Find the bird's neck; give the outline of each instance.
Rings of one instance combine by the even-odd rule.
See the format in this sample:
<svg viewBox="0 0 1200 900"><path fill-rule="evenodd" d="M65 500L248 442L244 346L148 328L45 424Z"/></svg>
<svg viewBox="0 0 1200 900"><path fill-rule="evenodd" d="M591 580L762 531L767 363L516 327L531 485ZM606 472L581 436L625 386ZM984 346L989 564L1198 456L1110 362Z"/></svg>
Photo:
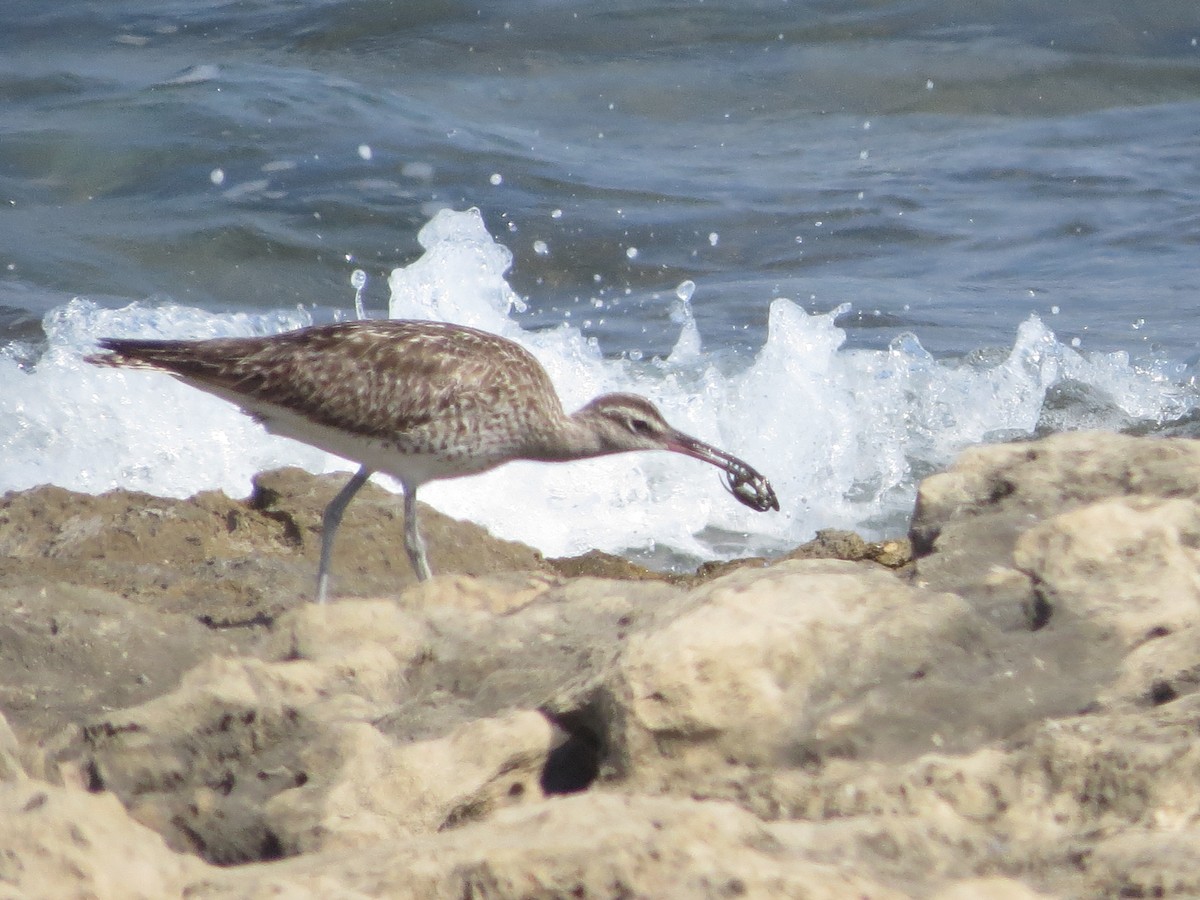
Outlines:
<svg viewBox="0 0 1200 900"><path fill-rule="evenodd" d="M586 407L570 415L563 412L532 437L528 458L543 461L568 461L605 455L614 451L606 446L602 439L590 410Z"/></svg>

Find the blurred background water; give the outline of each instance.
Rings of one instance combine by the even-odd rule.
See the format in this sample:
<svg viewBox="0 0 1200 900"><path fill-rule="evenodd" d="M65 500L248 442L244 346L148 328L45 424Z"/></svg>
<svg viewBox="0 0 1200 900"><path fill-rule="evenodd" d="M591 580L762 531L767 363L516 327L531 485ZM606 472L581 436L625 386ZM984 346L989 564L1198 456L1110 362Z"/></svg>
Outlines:
<svg viewBox="0 0 1200 900"><path fill-rule="evenodd" d="M424 500L555 553L598 546L661 562L783 547L833 524L880 534L902 532L916 482L968 443L1085 427L1192 434L1196 403L1196 255L1200 239L1200 6L1192 2L753 2L385 2L381 0L7 1L0 20L0 491L47 481L89 491L125 486L179 495L208 486L244 493L252 468L291 461L322 469L339 464L265 438L226 409L203 405L172 425L181 392L150 422L138 412L175 386L92 373L77 360L100 333L199 334L271 330L353 314L352 272L367 274L363 298L370 313L439 314L397 295L388 277L426 253L444 253L423 278L432 291L452 289L476 251L507 247L512 261L484 266L507 293L497 301L468 284L469 304L500 303L537 348L569 401L610 383L643 390L677 421L745 456L780 486L785 508L778 516L742 516L707 472L702 495L687 461L581 464L512 502L530 470L432 490ZM481 211L481 229L462 217L417 236L441 209ZM579 490L588 477L624 488Z"/></svg>

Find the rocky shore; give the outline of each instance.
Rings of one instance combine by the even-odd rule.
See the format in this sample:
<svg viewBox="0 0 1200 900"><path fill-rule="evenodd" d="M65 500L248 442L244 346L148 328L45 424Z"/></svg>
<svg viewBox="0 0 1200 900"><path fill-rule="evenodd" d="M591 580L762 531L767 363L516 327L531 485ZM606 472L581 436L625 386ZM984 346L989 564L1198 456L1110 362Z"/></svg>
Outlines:
<svg viewBox="0 0 1200 900"><path fill-rule="evenodd" d="M425 510L423 522L435 571L457 573L414 584L403 552L401 504L381 489L364 489L340 531L335 603L310 604L321 509L341 482L289 470L263 474L246 501L205 493L183 502L121 492L93 498L46 486L0 499L0 898L664 898L703 897L890 898L1179 897L1200 895L1200 444L1103 434L1062 434L1036 442L977 447L922 484L908 544L828 533L785 558L708 566L693 576L666 578L599 554L558 561Z"/></svg>

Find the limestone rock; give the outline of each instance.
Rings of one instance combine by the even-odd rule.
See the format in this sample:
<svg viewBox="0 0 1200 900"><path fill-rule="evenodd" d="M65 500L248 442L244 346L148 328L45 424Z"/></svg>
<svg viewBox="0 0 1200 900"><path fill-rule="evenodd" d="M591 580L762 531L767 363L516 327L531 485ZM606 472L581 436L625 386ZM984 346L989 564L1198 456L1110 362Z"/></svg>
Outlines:
<svg viewBox="0 0 1200 900"><path fill-rule="evenodd" d="M969 879L957 882L938 891L930 900L1047 900L1048 895L1040 893L1017 881L1007 878L994 877L988 878Z"/></svg>
<svg viewBox="0 0 1200 900"><path fill-rule="evenodd" d="M0 576L6 586L55 583L106 590L153 607L156 612L181 613L224 628L264 625L285 610L309 601L314 588L322 510L346 479L345 475L314 476L297 469L282 469L257 475L249 498L234 500L219 492L204 492L184 501L119 490L94 497L47 485L0 497ZM335 550L333 588L336 596L373 596L395 592L415 581L403 547L402 500L374 483L363 487L344 519ZM478 525L455 521L430 508L422 506L422 529L436 571L473 574L517 570L549 571L540 554L527 546L494 538Z"/></svg>
<svg viewBox="0 0 1200 900"><path fill-rule="evenodd" d="M955 654L987 642L987 627L958 596L916 591L882 568L837 561L793 561L762 571L742 570L690 593L688 609L660 627L632 636L606 689L606 703L612 712L613 767L622 775L644 779L652 767L687 771L692 779L699 771L720 769L734 763L753 765L776 761L803 746L811 754L815 746L839 748L841 753L860 753L871 732L870 724L890 707L889 686L921 679Z"/></svg>
<svg viewBox="0 0 1200 900"><path fill-rule="evenodd" d="M1178 630L1152 637L1132 649L1121 662L1116 678L1098 693L1097 701L1101 706L1108 709L1145 708L1169 703L1196 691L1200 683L1200 626L1190 625Z"/></svg>
<svg viewBox="0 0 1200 900"><path fill-rule="evenodd" d="M267 803L266 816L286 855L333 847L348 847L427 834L467 821L490 817L500 808L543 798L538 780L556 739L553 728L543 715L530 711L493 719L482 719L466 724L445 738L397 745L366 723L347 725L323 736L300 753L300 762L305 772L313 773L304 784L278 793Z"/></svg>
<svg viewBox="0 0 1200 900"><path fill-rule="evenodd" d="M251 657L211 658L188 673L176 690L139 706L93 719L83 730L84 767L90 785L118 793L139 820L162 832L171 846L222 864L275 857L333 843L432 830L500 806L541 796L541 784L581 783L589 776L545 772L566 737L533 708L574 695L568 686L578 678L583 691L618 651L595 637L631 627L640 616L654 620L654 608L638 609L639 597L673 597L679 592L658 582L618 589L587 581L557 586L537 576L465 582L451 575L443 584L416 587L411 610L392 601L344 601L322 606L308 604L281 617Z"/></svg>
<svg viewBox="0 0 1200 900"><path fill-rule="evenodd" d="M413 587L396 575L397 509L389 496L364 494L363 533L343 544L342 586L386 592L384 598L307 604L319 508L338 484L291 473L265 476L252 504L209 495L173 502L120 494L88 499L45 488L0 500L0 708L13 730L0 730L0 896L377 897L995 897L1194 896L1200 765L1200 454L1191 442L1063 434L1043 441L976 449L923 485L912 536L919 559L905 567L902 541L875 550L852 534L828 532L787 559L714 565L693 576L654 577L606 558L544 566L532 555L471 556L487 574L450 574Z"/></svg>
<svg viewBox="0 0 1200 900"><path fill-rule="evenodd" d="M156 900L180 896L186 884L201 877L207 868L192 857L170 852L159 835L133 821L113 795L97 795L30 780L0 784L0 890L5 897L51 898L84 897Z"/></svg>
<svg viewBox="0 0 1200 900"><path fill-rule="evenodd" d="M22 779L26 777L25 769L20 760L20 748L18 739L3 715L0 713L0 783Z"/></svg>
<svg viewBox="0 0 1200 900"><path fill-rule="evenodd" d="M249 644L241 630L212 630L188 615L160 610L113 592L52 581L33 587L10 586L7 578L0 592L0 706L17 735L47 736L111 710L144 702L175 688L183 674L213 653L236 655Z"/></svg>
<svg viewBox="0 0 1200 900"><path fill-rule="evenodd" d="M1088 884L1093 896L1134 897L1194 897L1200 894L1200 831L1192 825L1177 830L1156 828L1132 830L1103 840L1093 849L1079 851L1088 855L1090 865Z"/></svg>
<svg viewBox="0 0 1200 900"><path fill-rule="evenodd" d="M933 589L954 591L972 598L978 609L1002 627L1027 627L1040 622L1032 584L1015 568L1012 553L1019 536L1045 519L1099 502L1127 498L1200 498L1200 443L1183 439L1155 440L1100 433L1057 434L1037 442L974 447L964 451L949 471L926 478L920 486L910 531L920 581Z"/></svg>
<svg viewBox="0 0 1200 900"><path fill-rule="evenodd" d="M217 873L189 886L189 897L208 899L280 896L324 896L335 885L339 896L410 898L488 897L497 900L537 900L563 897L752 898L796 897L811 900L841 900L851 897L873 900L902 900L908 896L852 871L795 858L770 827L731 804L597 792L499 811L488 822L469 825L399 846L389 842L353 854L321 852L285 861L267 870L246 869Z"/></svg>
<svg viewBox="0 0 1200 900"><path fill-rule="evenodd" d="M875 542L868 542L854 532L832 529L818 530L814 539L785 554L784 559L838 559L850 561L871 561L890 569L900 569L912 561L912 549L909 540L891 540Z"/></svg>
<svg viewBox="0 0 1200 900"><path fill-rule="evenodd" d="M1127 647L1200 622L1200 550L1200 505L1190 500L1155 500L1135 498L1097 502L1056 516L1023 533L1013 550L1016 567L1029 575L1047 616L1061 610L1112 631Z"/></svg>

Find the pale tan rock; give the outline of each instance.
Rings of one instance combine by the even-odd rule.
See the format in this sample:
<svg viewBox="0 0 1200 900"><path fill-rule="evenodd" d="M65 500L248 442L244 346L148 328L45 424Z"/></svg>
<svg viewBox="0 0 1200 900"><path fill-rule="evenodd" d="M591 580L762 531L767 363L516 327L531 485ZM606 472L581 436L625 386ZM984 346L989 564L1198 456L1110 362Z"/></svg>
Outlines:
<svg viewBox="0 0 1200 900"><path fill-rule="evenodd" d="M299 520L278 504L249 510L211 497L154 505L148 517L127 497L93 504L47 492L0 506L13 521L0 540L0 574L16 579L0 593L0 704L12 723L25 773L114 791L130 810L121 814L107 794L72 791L71 818L98 825L95 846L119 861L130 816L208 859L243 864L219 870L196 862L184 885L160 883L161 896L218 897L717 897L1079 897L1197 894L1196 823L1200 822L1200 619L1188 607L1200 538L1193 498L1200 497L1200 457L1195 443L1078 434L968 453L947 479L931 479L915 529L927 543L913 583L868 563L760 562L694 587L519 573L440 577L387 600L299 606L286 585L310 582L318 497ZM94 552L109 591L34 585L32 572L62 576ZM377 536L370 576L358 581L352 553L337 571L375 592L405 560ZM181 581L160 547L189 548L197 527L204 536ZM46 858L70 872L66 850L51 841ZM579 790L601 776L584 794L547 798L542 786ZM243 564L256 575L251 598L236 578ZM287 557L291 581L266 577ZM563 756L575 781L550 777ZM0 772L9 741L0 724ZM278 545L281 530L304 548ZM0 824L0 876L7 843ZM31 730L41 720L66 728Z"/></svg>
<svg viewBox="0 0 1200 900"><path fill-rule="evenodd" d="M1162 829L1134 829L1100 841L1090 856L1087 882L1092 896L1189 898L1200 895L1200 831L1193 822L1189 827Z"/></svg>
<svg viewBox="0 0 1200 900"><path fill-rule="evenodd" d="M114 592L49 580L35 587L13 586L15 581L37 571L42 560L0 559L0 706L11 726L28 746L69 726L110 710L141 703L174 688L184 673L214 653L234 655L247 643L244 636L227 630L214 631L197 622L195 614L182 615L143 605ZM4 531L4 509L0 502L0 531ZM5 568L19 571L18 576L4 572Z"/></svg>
<svg viewBox="0 0 1200 900"><path fill-rule="evenodd" d="M1097 694L1099 703L1106 708L1137 707L1144 708L1168 703L1195 691L1200 681L1200 628L1192 626L1145 642L1131 651L1122 662L1117 678Z"/></svg>
<svg viewBox="0 0 1200 900"><path fill-rule="evenodd" d="M939 890L932 896L931 900L1050 900L1052 895L1041 893L1032 889L1021 882L1006 878L994 877L961 880Z"/></svg>
<svg viewBox="0 0 1200 900"><path fill-rule="evenodd" d="M922 552L939 536L942 527L957 519L968 518L1013 502L1038 519L1109 498L1135 496L1163 498L1200 495L1200 446L1187 439L1149 439L1099 432L1073 432L1053 435L1039 441L970 447L962 452L948 471L931 476L921 483L914 522Z"/></svg>
<svg viewBox="0 0 1200 900"><path fill-rule="evenodd" d="M1200 818L1200 794L1193 777L1200 760L1194 736L1200 717L1200 697L1191 696L1148 713L1093 715L1043 723L1017 743L956 757L928 754L900 767L840 761L813 775L779 772L766 792L791 819L792 839L813 860L858 868L885 883L895 883L918 872L933 881L962 878L977 872L1022 870L1029 886L1055 895L1065 883L1067 896L1119 896L1119 890L1082 889L1081 880L1116 884L1089 849L1099 837L1128 833L1167 834L1192 828ZM1138 845L1147 874L1155 857L1151 838Z"/></svg>
<svg viewBox="0 0 1200 900"><path fill-rule="evenodd" d="M124 798L137 818L161 831L173 847L191 850L214 862L231 863L311 849L334 840L346 843L431 829L540 794L540 780L551 753L565 736L531 706L585 693L619 651L620 634L642 618L652 622L660 610L642 598L677 597L681 592L662 584L633 585L629 590L599 580L560 584L507 576L475 586L458 603L412 611L392 601L342 601L322 606L311 604L283 615L259 649L263 658L212 659L186 674L178 689L151 702L95 720L83 730L86 759L80 768L91 785L111 790ZM581 766L559 761L557 790L587 784L587 752ZM450 577L439 590L452 590L462 580Z"/></svg>
<svg viewBox="0 0 1200 900"><path fill-rule="evenodd" d="M1042 834L1108 834L1132 825L1152 822L1170 830L1200 819L1200 789L1192 775L1200 765L1200 748L1194 738L1200 718L1200 695L1195 694L1147 711L1125 711L1043 723L1012 758L1010 764L1020 780L1025 821L1032 830L1042 828Z"/></svg>
<svg viewBox="0 0 1200 900"><path fill-rule="evenodd" d="M989 747L966 756L926 755L902 765L835 759L815 773L778 768L761 773L741 786L754 808L780 820L771 823L774 834L809 860L861 872L884 884L906 886L918 896L928 896L937 885L1010 866L1011 860L1025 858L1026 844L1014 845L1009 833L1011 808L1021 805L1022 787L1020 775L1014 771L1012 755Z"/></svg>
<svg viewBox="0 0 1200 900"><path fill-rule="evenodd" d="M1023 534L1015 545L1015 564L1032 578L1034 587L1051 612L1065 611L1115 633L1126 646L1200 623L1200 554L1194 549L1200 541L1200 506L1189 500L1134 499L1099 502L1055 516Z"/></svg>
<svg viewBox="0 0 1200 900"><path fill-rule="evenodd" d="M16 893L3 893L5 897L50 898L90 897L100 900L157 900L180 896L185 884L202 877L208 867L194 858L169 851L159 835L135 822L111 794L95 794L54 786L34 780L0 783L0 885Z"/></svg>
<svg viewBox="0 0 1200 900"><path fill-rule="evenodd" d="M21 762L21 749L19 741L2 713L0 713L0 782L23 780L26 776L25 769Z"/></svg>
<svg viewBox="0 0 1200 900"><path fill-rule="evenodd" d="M904 887L922 897L935 885L971 874L978 860L987 856L983 850L990 839L987 829L956 815L948 808L931 807L911 816L877 813L850 818L815 822L802 821L772 824L772 832L790 846L799 847L801 856L811 862L860 873L884 885Z"/></svg>
<svg viewBox="0 0 1200 900"><path fill-rule="evenodd" d="M555 743L555 730L541 714L527 710L497 719L481 719L462 726L446 738L397 745L366 723L345 726L304 751L300 761L306 771L318 773L302 786L280 792L267 803L267 815L287 854L335 847L355 847L381 840L392 841L442 829L460 822L489 817L497 808L539 800L542 796L538 778Z"/></svg>
<svg viewBox="0 0 1200 900"><path fill-rule="evenodd" d="M418 583L406 589L397 599L397 603L406 610L416 611L456 609L474 612L479 611L494 615L511 612L527 605L562 583L563 579L543 573L517 572L485 577L474 577L454 574L440 575L427 581Z"/></svg>
<svg viewBox="0 0 1200 900"><path fill-rule="evenodd" d="M133 794L169 788L197 774L197 767L208 768L208 776L217 781L229 761L242 758L306 726L306 710L317 708L342 720L364 720L378 714L381 708L369 698L346 691L342 672L305 660L271 664L257 659L232 660L215 658L188 673L179 689L157 700L113 715L84 729L96 759L97 777L110 789Z"/></svg>
<svg viewBox="0 0 1200 900"><path fill-rule="evenodd" d="M280 662L303 660L319 666L335 683L326 684L321 690L327 693L336 692L335 682L345 691L371 701L388 702L396 696L406 671L429 647L432 639L425 619L402 608L393 599L381 600L347 600L321 605L311 603L283 615L265 640L261 652L265 659Z"/></svg>
<svg viewBox="0 0 1200 900"><path fill-rule="evenodd" d="M651 768L701 770L777 760L785 745L798 740L833 742L860 726L872 703L871 693L884 681L903 680L933 664L942 642L969 643L985 629L960 597L916 591L880 567L834 561L793 561L762 571L737 571L691 593L690 609L660 627L632 636L608 686L615 752L611 762L625 776L646 777Z"/></svg>
<svg viewBox="0 0 1200 900"><path fill-rule="evenodd" d="M237 862L279 853L262 809L265 798L308 777L296 763L294 747L317 733L324 718L347 721L368 719L381 713L380 705L346 690L346 680L336 668L302 660L283 663L215 658L188 673L178 690L157 700L114 715L83 729L93 785L114 791L128 802L134 817L161 832L172 848L197 852L216 862Z"/></svg>
<svg viewBox="0 0 1200 900"><path fill-rule="evenodd" d="M949 470L922 481L910 530L919 582L935 590L950 590L969 597L979 610L1001 627L1037 627L1044 624L1044 610L1039 609L1031 587L1016 579L988 580L995 567L1012 568L1012 553L1018 537L1044 520L1105 500L1137 497L1159 499L1200 497L1200 443L1181 439L1158 440L1103 433L1078 432L1053 435L1040 441L972 447L963 452Z"/></svg>
<svg viewBox="0 0 1200 900"><path fill-rule="evenodd" d="M731 804L595 792L500 811L488 820L406 843L388 842L355 852L318 852L267 867L248 867L214 874L189 886L189 898L309 897L330 888L337 897L441 898L488 897L492 900L576 897L718 898L722 897L773 898L903 900L910 895L885 887L856 872L804 860L789 849L767 825Z"/></svg>

